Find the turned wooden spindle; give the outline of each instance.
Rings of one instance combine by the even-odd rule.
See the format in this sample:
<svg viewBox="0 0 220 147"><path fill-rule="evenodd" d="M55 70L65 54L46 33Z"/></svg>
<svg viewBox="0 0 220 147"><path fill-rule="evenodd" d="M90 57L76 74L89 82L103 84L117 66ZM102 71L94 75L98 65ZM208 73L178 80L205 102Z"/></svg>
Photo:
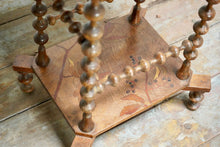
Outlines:
<svg viewBox="0 0 220 147"><path fill-rule="evenodd" d="M135 0L136 4L133 8L132 14L129 16L129 21L132 25L136 25L140 23L141 19L141 6L140 5L146 0Z"/></svg>
<svg viewBox="0 0 220 147"><path fill-rule="evenodd" d="M48 22L46 18L45 20L43 17L46 13L47 12L47 8L45 4L41 2L43 1L41 0L35 0L36 2L32 7L32 13L38 18L33 21L33 26L37 31L38 32L34 35L34 39L35 43L39 45L38 52L38 54L35 61L38 66L42 67L46 67L49 63L50 60L46 53L46 50L44 44L48 42L49 37L48 36L44 31L48 26Z"/></svg>
<svg viewBox="0 0 220 147"><path fill-rule="evenodd" d="M87 19L91 21L87 23L86 23L83 29L82 33L84 37L87 40L82 43L82 51L85 56L84 57L81 62L81 66L84 71L85 72L81 75L80 80L83 86L82 87L80 91L80 96L81 94L82 99L80 102L80 107L83 112L83 118L79 123L79 127L81 131L85 132L89 132L93 130L95 125L92 119L92 112L95 108L95 104L94 97L95 94L94 87L95 86L97 81L97 77L96 72L99 70L100 66L100 61L98 57L101 53L101 45L99 40L100 40L103 34L103 26L98 23L100 22L97 22L102 20L104 16L105 10L103 6L99 1L100 0L91 0L85 4L84 10L84 14Z"/></svg>
<svg viewBox="0 0 220 147"><path fill-rule="evenodd" d="M125 79L129 79L135 76L135 75L138 71L147 72L149 71L152 65L157 64L161 64L161 65L166 63L167 58L172 57L178 57L180 52L180 51L185 49L187 45L185 43L190 41L186 40L188 41L184 41L184 43L179 47L174 46L170 46L168 52L163 53L161 52L156 53L153 59L148 61L142 58L136 67L126 66L124 69L122 74L118 75L111 73L106 80L99 80L103 82L98 82L94 88L95 93L102 93L107 85L110 85L115 87L120 81L121 80L127 78Z"/></svg>
<svg viewBox="0 0 220 147"><path fill-rule="evenodd" d="M184 57L186 58L182 65L182 67L178 70L177 74L176 74L179 79L184 80L189 78L190 76L190 72L191 60L195 60L197 58L198 52L196 48L197 48L201 47L203 43L203 39L201 35L205 35L208 32L209 28L207 21L208 21L212 20L215 16L215 14L216 14L214 9L212 6L220 2L220 0L207 0L208 4L209 5L204 6L199 9L199 16L201 19L201 21L198 21L194 24L193 29L195 33L188 38L189 39L191 43L188 42L188 48L187 46L184 50Z"/></svg>

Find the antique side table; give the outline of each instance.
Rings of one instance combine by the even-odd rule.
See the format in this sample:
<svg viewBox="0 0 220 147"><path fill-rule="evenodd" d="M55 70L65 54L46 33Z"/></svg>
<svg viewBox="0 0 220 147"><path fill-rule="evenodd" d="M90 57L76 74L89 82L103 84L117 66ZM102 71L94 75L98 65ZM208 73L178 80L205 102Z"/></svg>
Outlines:
<svg viewBox="0 0 220 147"><path fill-rule="evenodd" d="M35 57L24 55L17 56L13 65L13 69L20 73L18 79L21 83L21 89L28 93L32 92L34 88L31 84L33 77L32 73L35 73L64 115L66 119L76 134L72 146L91 146L95 138L99 135L158 104L172 95L182 90L190 91L189 98L185 101L185 105L191 110L195 110L199 108L200 104L204 97L203 93L210 91L211 87L210 76L193 74L190 68L191 61L197 58L198 53L197 48L201 47L203 43L202 35L207 34L209 27L207 22L213 19L215 15L214 5L220 2L220 0L205 0L209 3L199 9L199 15L201 20L196 22L193 27L195 34L189 36L188 40L184 40L181 46L169 46L159 35L148 22L142 17L144 13L140 5L146 0L135 0L136 4L133 9L131 14L113 19L103 21L105 10L100 0L90 0L85 4L77 3L73 10L65 10L63 0L55 0L52 7L56 11L60 11L60 16L48 15L44 17L47 12L47 8L41 0L35 0L36 2L32 8L32 13L37 17L33 22L33 26L37 31L34 36L34 40L39 46L38 53ZM48 40L48 35L43 31L50 25L55 25L58 19L69 24L68 30L72 33L77 33L77 36L51 47L46 50L44 45ZM82 27L81 23L74 19L74 13L82 14L90 21ZM182 50L186 60L183 61L178 57ZM104 0L108 2L112 2L112 0Z"/></svg>

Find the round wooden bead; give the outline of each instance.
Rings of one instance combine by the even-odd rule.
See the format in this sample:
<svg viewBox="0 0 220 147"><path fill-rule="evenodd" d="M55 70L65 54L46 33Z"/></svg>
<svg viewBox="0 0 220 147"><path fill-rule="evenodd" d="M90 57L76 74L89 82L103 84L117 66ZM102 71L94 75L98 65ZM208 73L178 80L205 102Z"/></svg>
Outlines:
<svg viewBox="0 0 220 147"><path fill-rule="evenodd" d="M64 11L62 14L60 19L62 20L60 21L67 22L71 22L71 21L73 17L73 12L69 11Z"/></svg>
<svg viewBox="0 0 220 147"><path fill-rule="evenodd" d="M83 30L83 34L86 39L92 42L97 40L101 39L101 38L103 35L103 26L101 25L92 26L90 22L86 24L85 25Z"/></svg>
<svg viewBox="0 0 220 147"><path fill-rule="evenodd" d="M96 75L95 74L91 76L88 76L87 73L83 72L85 73L81 74L80 79L80 83L81 81L82 85L88 88L92 88L96 83L97 79L96 80Z"/></svg>
<svg viewBox="0 0 220 147"><path fill-rule="evenodd" d="M49 15L48 14L47 19L50 25L55 25L56 21L56 20L55 16Z"/></svg>
<svg viewBox="0 0 220 147"><path fill-rule="evenodd" d="M101 54L101 50L102 48L100 42L96 42L92 44L87 40L83 42L82 45L82 51L84 55L89 57L92 58L99 56Z"/></svg>
<svg viewBox="0 0 220 147"><path fill-rule="evenodd" d="M159 52L157 54L156 52L155 58L157 59L157 63L160 64L164 64L166 61L166 56L163 54L165 53Z"/></svg>
<svg viewBox="0 0 220 147"><path fill-rule="evenodd" d="M40 19L42 20L35 19L32 24L32 25L37 31L41 31L45 30L48 26L48 22L47 19Z"/></svg>
<svg viewBox="0 0 220 147"><path fill-rule="evenodd" d="M53 4L52 6L55 11L61 11L62 10L64 5L64 1L62 0L56 0Z"/></svg>
<svg viewBox="0 0 220 147"><path fill-rule="evenodd" d="M199 11L199 15L202 20L208 21L212 20L215 16L216 12L215 12L214 8L211 7L211 8L206 7L208 6L204 6L200 8Z"/></svg>
<svg viewBox="0 0 220 147"><path fill-rule="evenodd" d="M220 3L220 0L205 0L209 3L212 4L216 4Z"/></svg>
<svg viewBox="0 0 220 147"><path fill-rule="evenodd" d="M91 2L87 2L85 5L84 10L84 14L87 19L93 21L98 21L103 19L104 18L105 10L102 4L100 4L96 6L94 6Z"/></svg>
<svg viewBox="0 0 220 147"><path fill-rule="evenodd" d="M192 60L196 59L198 55L198 51L196 49L194 50L184 50L184 57L188 60Z"/></svg>
<svg viewBox="0 0 220 147"><path fill-rule="evenodd" d="M140 67L141 65L141 70L142 72L146 72L150 70L150 66L151 66L149 61L145 60L146 59L141 59L139 63Z"/></svg>
<svg viewBox="0 0 220 147"><path fill-rule="evenodd" d="M182 42L182 46L181 47L185 49L183 50L192 50L193 45L191 41L187 40L185 40Z"/></svg>
<svg viewBox="0 0 220 147"><path fill-rule="evenodd" d="M198 48L202 46L203 42L203 40L202 36L198 35L194 35L196 34L189 36L188 40L189 39L191 41L192 41L194 47Z"/></svg>
<svg viewBox="0 0 220 147"><path fill-rule="evenodd" d="M49 38L47 34L43 33L38 33L38 32L34 35L34 39L35 43L36 43L40 45L44 45L46 42L47 44L47 42Z"/></svg>
<svg viewBox="0 0 220 147"><path fill-rule="evenodd" d="M32 10L31 8L33 14L36 16L40 17L45 15L47 12L47 7L43 4L45 3L42 3L38 4L36 6L36 4L32 6Z"/></svg>
<svg viewBox="0 0 220 147"><path fill-rule="evenodd" d="M80 101L80 106L81 110L85 113L93 113L91 112L95 109L95 105L96 106L94 101L92 101L88 102L83 99Z"/></svg>
<svg viewBox="0 0 220 147"><path fill-rule="evenodd" d="M88 90L87 88L83 86L82 88L81 86L80 93L81 97L85 100L88 101L92 101L94 98L95 93L93 89Z"/></svg>
<svg viewBox="0 0 220 147"><path fill-rule="evenodd" d="M175 46L171 46L170 48L169 46L169 50L172 54L172 57L178 57L180 52L179 48Z"/></svg>
<svg viewBox="0 0 220 147"><path fill-rule="evenodd" d="M193 29L196 34L203 35L207 33L209 29L209 27L207 23L206 22L202 23L203 22L199 21L197 22L193 25Z"/></svg>
<svg viewBox="0 0 220 147"><path fill-rule="evenodd" d="M69 27L69 32L73 33L77 33L80 32L81 27L81 23L79 22L72 22Z"/></svg>
<svg viewBox="0 0 220 147"><path fill-rule="evenodd" d="M74 9L75 9L76 13L81 14L83 14L83 10L84 6L82 3L77 3Z"/></svg>
<svg viewBox="0 0 220 147"><path fill-rule="evenodd" d="M82 60L81 62L81 66L84 71L86 71L89 76L95 73L99 70L100 66L100 60L98 58L94 58L94 60L92 60L92 61L88 59L89 58L85 56Z"/></svg>
<svg viewBox="0 0 220 147"><path fill-rule="evenodd" d="M124 70L125 75L129 78L133 77L135 73L134 69L130 66L126 66Z"/></svg>
<svg viewBox="0 0 220 147"><path fill-rule="evenodd" d="M110 74L108 77L108 81L112 86L116 86L119 82L119 80L118 76L114 74Z"/></svg>

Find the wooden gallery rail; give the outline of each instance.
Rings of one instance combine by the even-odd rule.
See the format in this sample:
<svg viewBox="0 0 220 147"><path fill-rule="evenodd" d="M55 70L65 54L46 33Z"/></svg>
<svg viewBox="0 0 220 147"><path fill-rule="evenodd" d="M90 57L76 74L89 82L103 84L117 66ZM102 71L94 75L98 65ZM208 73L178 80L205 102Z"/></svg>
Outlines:
<svg viewBox="0 0 220 147"><path fill-rule="evenodd" d="M142 16L140 4L146 0L135 0L136 4L134 7L131 15L113 19L104 23L103 21L105 10L100 0L91 0L83 4L77 3L73 10L64 10L64 0L55 0L52 6L55 11L59 11L60 15L55 16L51 15L44 17L47 12L47 8L41 0L36 0L35 4L32 8L32 13L37 17L33 22L33 26L37 31L34 37L35 44L39 44L38 53L35 57L24 55L17 56L13 65L13 69L20 73L18 80L21 84L21 89L25 92L30 93L34 89L31 83L33 77L32 73L35 73L56 103L75 132L75 137L72 146L91 146L94 140L97 136L110 129L141 113L166 99L180 90L190 90L189 97L185 102L186 106L191 110L198 109L203 98L203 93L211 91L210 75L194 75L190 69L191 61L197 58L198 53L197 48L201 47L203 43L202 35L206 34L209 28L207 21L212 20L215 16L215 11L212 6L220 2L220 0L207 0L208 5L204 6L199 9L199 15L201 20L195 23L193 27L195 34L191 35L188 39L183 41L181 47L170 46L164 41L147 21ZM48 42L49 37L44 31L49 25L55 25L58 19L65 23L69 23L69 32L78 34L78 37L74 37L58 44L46 50L44 45ZM81 28L82 24L74 19L74 13L83 14L89 21ZM180 52L182 50L186 61L182 61L179 57ZM106 85L118 86L118 89L110 87L103 92ZM82 86L79 91L80 81ZM109 3L113 0L105 0ZM81 47L82 53L78 52Z"/></svg>

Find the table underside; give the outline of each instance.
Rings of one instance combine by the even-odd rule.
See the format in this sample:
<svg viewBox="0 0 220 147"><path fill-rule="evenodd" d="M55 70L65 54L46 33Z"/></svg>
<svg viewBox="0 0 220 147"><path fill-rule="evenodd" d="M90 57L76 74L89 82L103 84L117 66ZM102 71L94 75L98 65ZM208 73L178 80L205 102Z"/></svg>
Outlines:
<svg viewBox="0 0 220 147"><path fill-rule="evenodd" d="M165 64L152 66L151 70L147 73L140 72L133 78L129 80L122 80L117 87L107 87L102 94L97 94L95 98L96 107L92 114L95 124L95 128L92 132L86 133L80 131L78 127L78 123L82 118L82 112L79 107L79 103L81 99L79 92L81 86L79 78L83 71L80 66L80 62L83 57L80 46L77 42L77 37L74 37L47 49L47 53L51 60L49 64L46 68L40 68L34 62L32 66L36 74L58 106L71 126L74 130L76 134L91 137L95 137L135 116L159 103L173 94L184 88L189 84L189 80L179 80L174 73L181 67L182 61L180 58L169 58ZM139 26L133 26L128 23L127 19L128 15L123 17L114 19L105 23L105 28L104 35L101 41L103 49L100 58L102 62L98 75L100 79L104 79L111 73L121 74L125 66L129 65L133 67L137 66L139 60L143 58L149 60L153 58L154 54L160 51L165 53L168 49L168 45L144 18Z"/></svg>

